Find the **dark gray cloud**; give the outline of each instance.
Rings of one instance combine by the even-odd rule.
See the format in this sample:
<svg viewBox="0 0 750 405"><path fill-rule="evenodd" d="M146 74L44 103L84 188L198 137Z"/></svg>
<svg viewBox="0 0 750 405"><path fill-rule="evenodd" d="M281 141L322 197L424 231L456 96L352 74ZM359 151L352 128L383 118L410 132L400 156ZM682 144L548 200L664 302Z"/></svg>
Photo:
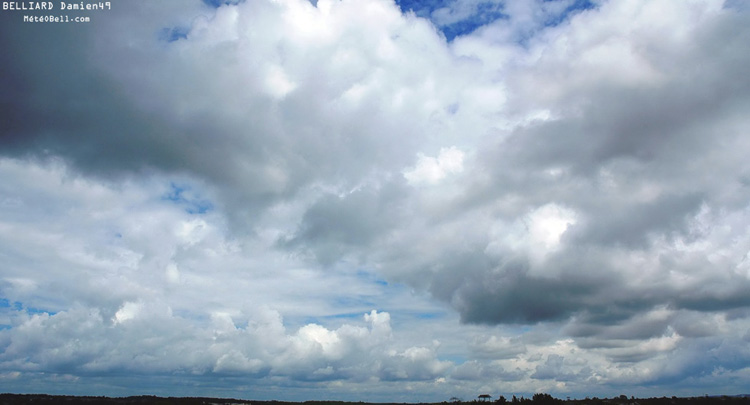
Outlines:
<svg viewBox="0 0 750 405"><path fill-rule="evenodd" d="M565 319L587 307L587 300L604 288L605 284L589 280L553 280L533 277L521 272L510 272L502 275L489 276L485 279L467 281L455 292L452 300L456 308L461 312L463 321L468 322L499 323L532 323Z"/></svg>
<svg viewBox="0 0 750 405"><path fill-rule="evenodd" d="M354 187L364 174L385 162L412 157L407 146L414 130L408 122L393 123L378 111L377 99L368 99L350 112L335 106L342 79L325 70L316 69L329 78L318 77L314 66L320 62L318 55L310 55L311 70L306 71L294 94L279 101L260 79L250 83L249 89L231 88L244 67L221 44L173 58L167 50L181 45L168 42L136 49L131 43L157 41L158 22L150 21L147 7L141 4L121 5L122 21L143 20L137 30L120 39L115 29L103 22L82 28L67 25L37 26L20 22L19 16L5 13L3 49L9 57L3 59L3 103L6 114L3 140L5 156L60 156L84 173L96 176L123 175L153 171L192 174L218 186L237 221L255 221L258 210L297 193L300 189L323 178ZM232 92L219 102L205 102L227 90ZM273 50L258 49L270 58L285 57ZM248 45L253 38L234 38L235 46ZM262 66L248 75L264 74ZM194 4L193 13L206 12ZM109 43L103 43L102 36L111 36ZM397 145L390 141L395 138L404 139ZM206 75L196 76L196 69Z"/></svg>
<svg viewBox="0 0 750 405"><path fill-rule="evenodd" d="M20 22L19 15L6 13L1 17L9 23L2 26L8 35L3 35L3 48L9 57L2 60L4 74L2 80L4 103L10 113L5 118L2 134L2 153L7 156L26 156L36 158L61 157L73 167L89 176L108 178L123 177L156 171L175 173L199 173L207 179L229 184L232 175L226 164L238 158L227 154L225 142L220 134L226 129L199 118L176 123L158 112L136 107L123 91L121 84L114 82L90 62L97 37L96 25L46 24L25 24ZM149 76L150 71L141 71L140 75ZM247 159L256 160L248 154Z"/></svg>
<svg viewBox="0 0 750 405"><path fill-rule="evenodd" d="M365 250L374 245L375 239L405 219L399 203L408 195L409 190L404 188L403 182L397 183L387 183L381 186L367 186L343 195L324 195L306 210L297 230L290 236L279 241L280 245L290 250L306 249L313 253L317 260L327 265L335 262L353 250Z"/></svg>

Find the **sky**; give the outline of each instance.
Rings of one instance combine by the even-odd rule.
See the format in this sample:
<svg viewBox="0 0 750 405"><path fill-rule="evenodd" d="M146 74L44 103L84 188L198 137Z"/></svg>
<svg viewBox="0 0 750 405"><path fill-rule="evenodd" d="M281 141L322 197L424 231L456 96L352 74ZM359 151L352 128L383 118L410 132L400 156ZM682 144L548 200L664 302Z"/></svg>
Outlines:
<svg viewBox="0 0 750 405"><path fill-rule="evenodd" d="M743 0L402 0L111 0L111 9L91 11L0 11L0 392L51 394L205 396L302 401L314 399L412 402L549 393L557 398L746 394L750 385L750 51L750 4ZM89 23L24 23L23 15L90 16Z"/></svg>

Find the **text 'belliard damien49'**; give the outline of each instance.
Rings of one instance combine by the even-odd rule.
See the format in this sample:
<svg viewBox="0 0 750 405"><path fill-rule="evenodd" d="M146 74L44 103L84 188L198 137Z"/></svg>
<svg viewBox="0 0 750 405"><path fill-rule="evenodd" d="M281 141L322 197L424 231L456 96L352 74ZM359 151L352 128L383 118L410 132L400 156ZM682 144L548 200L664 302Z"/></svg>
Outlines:
<svg viewBox="0 0 750 405"><path fill-rule="evenodd" d="M61 2L57 3L53 2L37 2L33 1L17 2L4 1L2 4L2 10L34 11L35 10L83 10L87 11L98 10L111 10L111 2L77 2L71 3Z"/></svg>

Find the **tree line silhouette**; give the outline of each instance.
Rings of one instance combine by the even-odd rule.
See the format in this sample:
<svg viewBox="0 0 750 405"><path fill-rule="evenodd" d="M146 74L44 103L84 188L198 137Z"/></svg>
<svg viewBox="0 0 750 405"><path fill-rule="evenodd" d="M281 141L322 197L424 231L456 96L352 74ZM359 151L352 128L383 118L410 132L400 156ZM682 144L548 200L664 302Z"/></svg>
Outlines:
<svg viewBox="0 0 750 405"><path fill-rule="evenodd" d="M556 398L546 393L536 393L531 398L519 397L512 395L510 399L502 395L498 396L494 401L490 401L492 396L487 394L478 395L477 399L467 402L474 403L493 402L496 404L512 404L517 405L524 404L528 405L533 404L538 405L577 405L707 405L711 404L732 405L750 405L750 395L722 396L676 397L677 396L667 397L636 398L632 396L628 398L625 394L616 397L610 398L587 397L583 399L562 399ZM454 397L448 402L459 403L465 403L461 399Z"/></svg>
<svg viewBox="0 0 750 405"><path fill-rule="evenodd" d="M369 405L365 402L325 401L289 402L281 401L264 401L218 398L192 397L168 397L146 396L117 397L93 396L74 396L35 394L0 394L0 405L56 405L60 404L73 405L224 405ZM706 405L714 404L727 405L750 405L750 395L730 396L672 397L637 398L622 395L611 398L559 399L545 393L536 393L531 398L519 397L512 395L509 399L500 394L493 402L491 395L483 394L471 401L463 401L456 397L440 403L422 403L418 405L443 405L450 402L457 403L473 403L490 402L494 405L510 404L541 405ZM378 403L373 405L408 405L403 403Z"/></svg>

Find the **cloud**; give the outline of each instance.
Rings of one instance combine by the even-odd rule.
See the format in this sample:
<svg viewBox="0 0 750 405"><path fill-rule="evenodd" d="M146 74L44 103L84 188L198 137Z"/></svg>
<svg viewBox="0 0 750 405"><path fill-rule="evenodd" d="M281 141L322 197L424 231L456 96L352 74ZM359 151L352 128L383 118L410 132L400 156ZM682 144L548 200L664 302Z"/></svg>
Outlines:
<svg viewBox="0 0 750 405"><path fill-rule="evenodd" d="M138 303L125 303L111 320L99 312L79 307L51 315L47 313L30 315L18 314L14 328L2 332L6 349L2 357L2 366L28 372L41 371L85 375L124 371L142 375L157 372L171 372L220 376L225 375L278 376L302 381L365 380L374 375L384 379L434 379L449 367L451 363L437 360L434 347L408 347L398 352L390 348L394 341L391 333L388 314L374 311L364 316L368 326L346 324L332 331L318 324L308 324L291 333L287 332L278 313L263 309L251 315L246 325L234 325L232 317L213 313L210 323L203 323L174 314L169 308L158 302Z"/></svg>
<svg viewBox="0 0 750 405"><path fill-rule="evenodd" d="M404 172L404 178L411 184L436 184L450 174L455 173L460 173L463 169L463 165L464 153L454 147L449 148L441 148L439 155L434 158L419 154L417 164L411 169Z"/></svg>
<svg viewBox="0 0 750 405"><path fill-rule="evenodd" d="M526 352L527 349L523 342L522 342L516 338L502 337L498 337L493 335L486 338L477 339L470 345L471 349L478 358L486 359L487 358L512 358Z"/></svg>
<svg viewBox="0 0 750 405"><path fill-rule="evenodd" d="M289 1L217 2L125 2L86 26L22 24L14 13L2 13L0 96L3 110L0 168L0 218L2 371L9 381L54 384L43 373L82 379L121 374L205 377L202 388L249 376L255 387L294 386L299 398L320 386L344 396L360 391L405 392L448 394L444 381L472 394L476 389L584 393L632 388L660 395L659 386L691 393L698 387L741 387L746 378L749 270L747 129L750 94L747 11L719 0L680 2L437 2L405 14L406 2Z"/></svg>

